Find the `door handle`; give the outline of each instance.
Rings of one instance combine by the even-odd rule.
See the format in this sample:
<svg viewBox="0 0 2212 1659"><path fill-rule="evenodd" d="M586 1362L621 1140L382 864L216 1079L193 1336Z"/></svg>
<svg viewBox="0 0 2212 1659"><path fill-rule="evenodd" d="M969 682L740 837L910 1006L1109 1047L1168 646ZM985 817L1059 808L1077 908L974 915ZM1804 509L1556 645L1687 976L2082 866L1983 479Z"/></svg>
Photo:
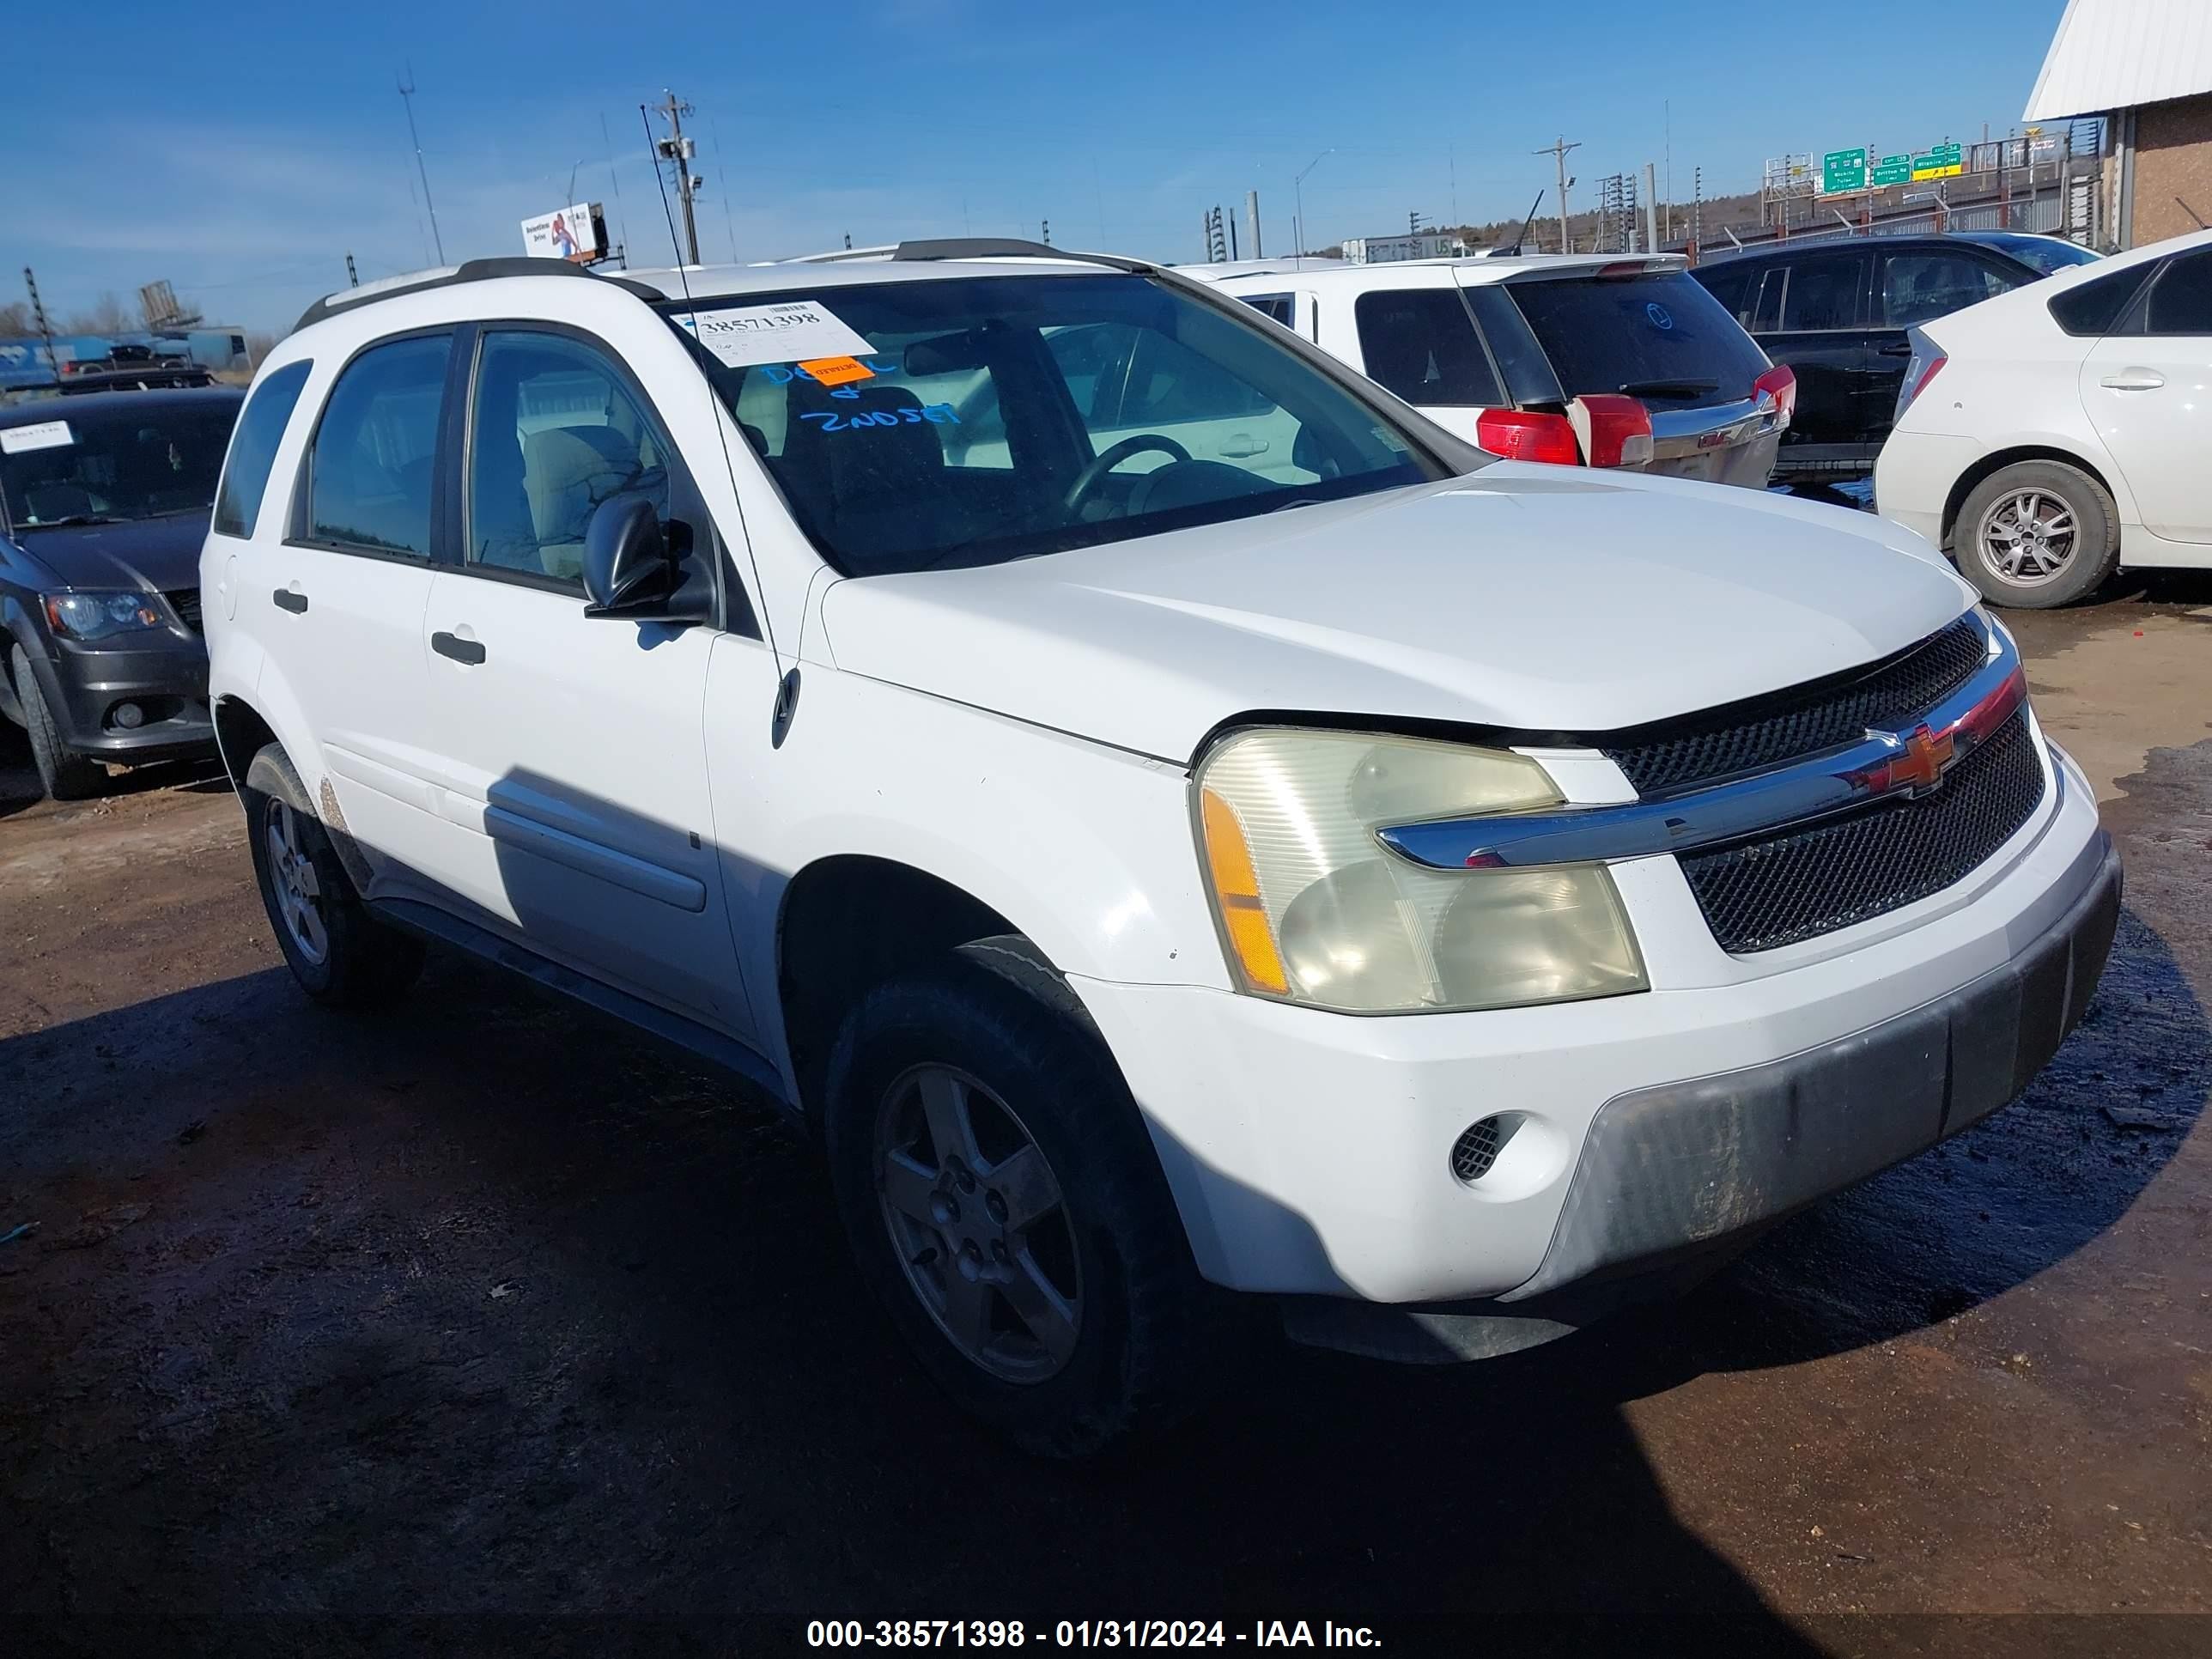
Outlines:
<svg viewBox="0 0 2212 1659"><path fill-rule="evenodd" d="M2139 391L2158 389L2166 384L2163 375L2148 368L2131 368L2102 379L2099 384L2106 388L2124 391Z"/></svg>
<svg viewBox="0 0 2212 1659"><path fill-rule="evenodd" d="M434 651L455 661L467 665L480 665L486 659L486 650L483 644L472 640L464 640L451 632L437 631L431 635L431 645Z"/></svg>
<svg viewBox="0 0 2212 1659"><path fill-rule="evenodd" d="M1896 342L1884 344L1877 349L1880 355L1887 356L1908 357L1912 354L1912 348L1909 342Z"/></svg>
<svg viewBox="0 0 2212 1659"><path fill-rule="evenodd" d="M295 614L303 614L308 608L308 598L303 593L292 589L278 588L272 593L272 602L280 608Z"/></svg>
<svg viewBox="0 0 2212 1659"><path fill-rule="evenodd" d="M1255 438L1248 434L1237 434L1224 441L1218 447L1218 453L1231 459L1243 459L1266 453L1271 446L1268 440Z"/></svg>

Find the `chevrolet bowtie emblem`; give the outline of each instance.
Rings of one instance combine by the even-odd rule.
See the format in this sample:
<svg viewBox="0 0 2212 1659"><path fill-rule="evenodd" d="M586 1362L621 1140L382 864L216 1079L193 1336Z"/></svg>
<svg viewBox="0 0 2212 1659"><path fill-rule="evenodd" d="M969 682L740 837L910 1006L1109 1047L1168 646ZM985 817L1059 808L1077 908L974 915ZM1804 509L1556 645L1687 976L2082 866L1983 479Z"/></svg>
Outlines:
<svg viewBox="0 0 2212 1659"><path fill-rule="evenodd" d="M1888 782L1892 788L1904 788L1918 794L1934 787L1954 760L1955 739L1952 730L1937 733L1923 724L1901 738L1903 752L1888 763Z"/></svg>

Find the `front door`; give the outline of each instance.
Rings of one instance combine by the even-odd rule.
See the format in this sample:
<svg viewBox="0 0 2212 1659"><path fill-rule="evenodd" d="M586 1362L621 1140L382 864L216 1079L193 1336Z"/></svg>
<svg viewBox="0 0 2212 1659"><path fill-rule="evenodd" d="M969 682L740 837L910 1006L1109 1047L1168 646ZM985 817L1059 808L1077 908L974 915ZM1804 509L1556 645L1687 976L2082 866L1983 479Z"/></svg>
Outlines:
<svg viewBox="0 0 2212 1659"><path fill-rule="evenodd" d="M470 434L463 473L464 559L435 574L420 632L441 744L441 878L468 906L541 953L741 1038L753 1030L728 927L713 829L704 749L704 700L714 629L587 617L580 573L592 512L612 495L644 494L678 541L711 550L711 532L664 427L635 384L602 347L569 332L516 326L483 331L471 380Z"/></svg>
<svg viewBox="0 0 2212 1659"><path fill-rule="evenodd" d="M2206 248L2168 260L2115 332L2096 342L2083 361L2079 386L2084 410L2121 471L2146 529L2167 541L2212 544L2212 252Z"/></svg>

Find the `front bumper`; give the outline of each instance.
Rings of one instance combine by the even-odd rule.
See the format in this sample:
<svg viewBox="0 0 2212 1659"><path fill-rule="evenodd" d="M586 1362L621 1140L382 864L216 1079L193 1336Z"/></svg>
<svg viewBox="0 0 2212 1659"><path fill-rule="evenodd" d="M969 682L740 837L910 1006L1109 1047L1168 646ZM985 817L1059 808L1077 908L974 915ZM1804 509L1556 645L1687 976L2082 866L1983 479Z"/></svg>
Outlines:
<svg viewBox="0 0 2212 1659"><path fill-rule="evenodd" d="M1645 937L1656 989L1616 999L1475 1013L1358 1018L1194 988L1073 982L1115 1052L1152 1130L1201 1272L1219 1284L1251 1291L1418 1306L1481 1300L1537 1310L1572 1288L1725 1249L1784 1213L1909 1156L2012 1098L2056 1048L2095 987L2117 912L2118 871L2085 779L2055 747L2048 805L1972 878L1893 916L1748 963L1705 951L1732 980L1693 973L1685 942ZM1452 1173L1452 1144L1473 1121L1504 1112L1519 1122L1491 1170L1470 1185ZM1642 933L1680 870L1662 858L1621 884Z"/></svg>
<svg viewBox="0 0 2212 1659"><path fill-rule="evenodd" d="M29 653L31 667L66 747L100 760L127 764L213 752L214 730L208 699L208 658L202 637L173 630L153 632L144 642L123 647L62 641L52 656ZM136 703L145 718L135 729L116 724L115 711L125 703Z"/></svg>

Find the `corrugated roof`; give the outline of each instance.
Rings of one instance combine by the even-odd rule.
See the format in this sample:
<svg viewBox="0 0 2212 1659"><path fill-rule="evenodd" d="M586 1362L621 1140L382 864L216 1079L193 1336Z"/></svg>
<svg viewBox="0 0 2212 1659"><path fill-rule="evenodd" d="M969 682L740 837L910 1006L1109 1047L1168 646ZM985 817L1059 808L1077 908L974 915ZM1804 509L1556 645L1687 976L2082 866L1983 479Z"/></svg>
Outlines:
<svg viewBox="0 0 2212 1659"><path fill-rule="evenodd" d="M2212 0L2069 0L2022 119L2037 121L2095 113L2212 92Z"/></svg>

